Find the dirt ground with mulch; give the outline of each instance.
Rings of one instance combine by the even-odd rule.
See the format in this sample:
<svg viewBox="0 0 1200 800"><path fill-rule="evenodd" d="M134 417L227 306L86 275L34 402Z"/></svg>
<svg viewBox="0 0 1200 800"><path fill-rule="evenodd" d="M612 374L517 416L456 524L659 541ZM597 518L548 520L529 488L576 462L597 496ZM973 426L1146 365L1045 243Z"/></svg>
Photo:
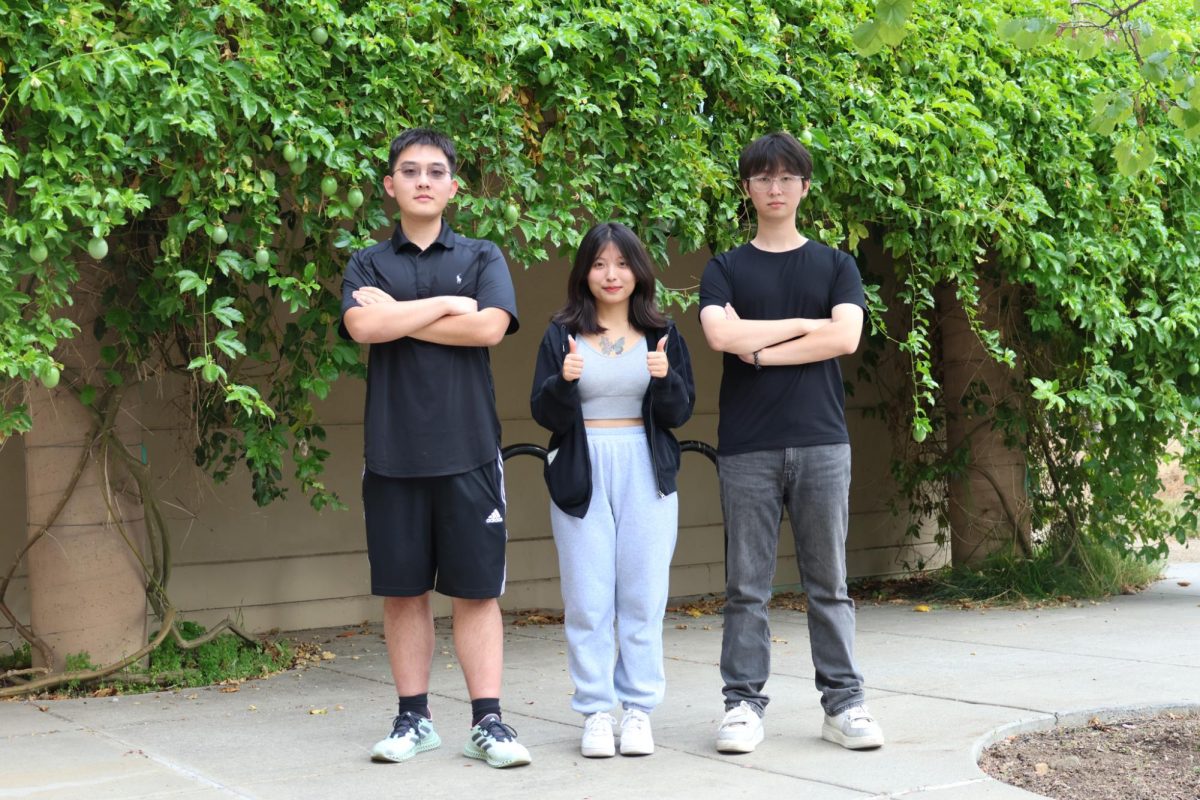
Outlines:
<svg viewBox="0 0 1200 800"><path fill-rule="evenodd" d="M1095 718L1085 727L1061 728L1010 737L985 750L979 762L981 769L998 780L1055 800L1200 800L1200 711L1186 714L1168 713L1107 723ZM1180 498L1184 490L1183 474L1175 464L1165 464L1160 474L1165 498ZM1170 541L1170 563L1200 563L1200 539L1192 538L1185 545Z"/></svg>
<svg viewBox="0 0 1200 800"><path fill-rule="evenodd" d="M1009 737L987 749L979 761L980 768L998 780L1055 800L1197 800L1200 796L1200 713L1171 713L1106 723L1094 718L1085 728L1061 728Z"/></svg>
<svg viewBox="0 0 1200 800"><path fill-rule="evenodd" d="M980 768L998 780L1055 800L1200 800L1200 711L1187 714L1168 714L1104 723L1095 718L1087 727L1057 729L1011 737L988 748L979 761ZM1190 539L1186 546L1171 542L1170 562L1200 562L1200 539Z"/></svg>

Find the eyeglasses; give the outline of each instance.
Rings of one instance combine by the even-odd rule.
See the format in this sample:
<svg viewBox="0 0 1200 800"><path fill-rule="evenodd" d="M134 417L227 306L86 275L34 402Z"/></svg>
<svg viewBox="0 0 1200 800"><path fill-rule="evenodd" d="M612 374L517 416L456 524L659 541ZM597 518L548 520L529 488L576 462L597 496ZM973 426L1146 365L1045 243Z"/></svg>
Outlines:
<svg viewBox="0 0 1200 800"><path fill-rule="evenodd" d="M751 189L757 191L767 191L773 184L778 183L781 189L785 191L795 188L801 188L805 180L803 177L791 175L775 176L769 176L757 175L746 179Z"/></svg>
<svg viewBox="0 0 1200 800"><path fill-rule="evenodd" d="M426 175L431 182L440 182L449 179L452 173L443 166L433 165L424 170L416 166L405 165L396 169L393 175L399 175L404 181L415 181L419 179L422 174Z"/></svg>

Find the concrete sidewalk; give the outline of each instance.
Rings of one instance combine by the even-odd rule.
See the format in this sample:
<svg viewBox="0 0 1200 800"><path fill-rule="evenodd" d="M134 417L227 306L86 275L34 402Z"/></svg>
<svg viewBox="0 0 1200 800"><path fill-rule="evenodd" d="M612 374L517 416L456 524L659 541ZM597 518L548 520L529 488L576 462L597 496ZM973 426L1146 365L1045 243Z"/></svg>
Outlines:
<svg viewBox="0 0 1200 800"><path fill-rule="evenodd" d="M460 755L468 728L469 704L447 630L439 626L433 673L433 709L444 746L401 765L370 763L369 746L388 732L396 701L378 625L368 635L337 636L344 629L301 632L296 638L315 638L337 657L316 667L246 684L236 693L207 689L93 700L0 703L0 798L488 798L689 798L794 797L818 800L906 797L933 800L1001 800L1036 796L987 779L975 766L976 751L1005 732L1085 720L1098 708L1200 707L1200 564L1179 564L1149 591L1096 604L1041 610L937 610L915 614L910 606L862 607L858 616L858 657L868 682L868 700L889 741L880 751L849 752L819 739L821 714L813 684L805 616L796 612L772 612L775 649L766 741L752 754L728 757L714 752L714 734L723 710L717 668L722 618L669 615L665 625L668 695L653 717L657 751L651 757L590 760L579 757L580 718L570 710L562 626L507 627L504 715L534 755L532 766L500 771Z"/></svg>

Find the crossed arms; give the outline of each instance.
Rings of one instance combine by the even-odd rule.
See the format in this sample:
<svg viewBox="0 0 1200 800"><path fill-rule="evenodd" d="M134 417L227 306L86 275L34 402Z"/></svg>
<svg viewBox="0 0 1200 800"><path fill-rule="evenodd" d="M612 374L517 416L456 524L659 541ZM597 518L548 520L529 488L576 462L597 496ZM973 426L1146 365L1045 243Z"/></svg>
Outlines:
<svg viewBox="0 0 1200 800"><path fill-rule="evenodd" d="M369 286L354 290L353 295L359 306L348 309L343 318L346 329L354 341L368 344L386 342L408 337L442 345L488 347L498 344L503 339L511 319L507 311L494 307L478 310L476 299L462 296L446 295L407 301L397 301L380 288Z"/></svg>
<svg viewBox="0 0 1200 800"><path fill-rule="evenodd" d="M830 319L787 318L776 320L742 320L731 305L708 305L701 310L700 319L706 340L712 349L736 355L744 362L754 363L753 353L759 353L758 363L762 366L794 365L818 362L853 353L858 347L863 325L863 310L855 304L846 303L833 306Z"/></svg>

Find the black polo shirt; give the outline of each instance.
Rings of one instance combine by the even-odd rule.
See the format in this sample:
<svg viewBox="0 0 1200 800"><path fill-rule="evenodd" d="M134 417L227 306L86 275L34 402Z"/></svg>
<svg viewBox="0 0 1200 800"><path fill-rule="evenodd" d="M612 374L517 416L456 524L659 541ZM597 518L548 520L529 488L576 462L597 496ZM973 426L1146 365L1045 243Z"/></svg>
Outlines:
<svg viewBox="0 0 1200 800"><path fill-rule="evenodd" d="M764 367L758 370L735 355L725 354L719 400L718 453L724 455L794 447L849 443L844 414L844 388L837 358L806 364ZM779 253L763 251L748 243L711 259L704 272L700 288L700 307L730 303L741 318L759 320L794 318L828 319L834 306L847 303L865 307L864 289L855 260L848 254L811 240L794 250Z"/></svg>
<svg viewBox="0 0 1200 800"><path fill-rule="evenodd" d="M369 349L366 405L364 420L366 466L371 472L390 477L429 477L464 473L495 459L501 442L488 348L447 346L405 337L389 342L372 344ZM350 338L343 319L347 310L358 305L351 293L363 286L379 287L401 302L448 294L474 297L480 309L498 307L510 313L509 335L518 329L515 294L506 261L495 243L459 236L444 221L438 237L424 252L407 239L398 224L391 238L352 254L343 278L341 337Z"/></svg>

